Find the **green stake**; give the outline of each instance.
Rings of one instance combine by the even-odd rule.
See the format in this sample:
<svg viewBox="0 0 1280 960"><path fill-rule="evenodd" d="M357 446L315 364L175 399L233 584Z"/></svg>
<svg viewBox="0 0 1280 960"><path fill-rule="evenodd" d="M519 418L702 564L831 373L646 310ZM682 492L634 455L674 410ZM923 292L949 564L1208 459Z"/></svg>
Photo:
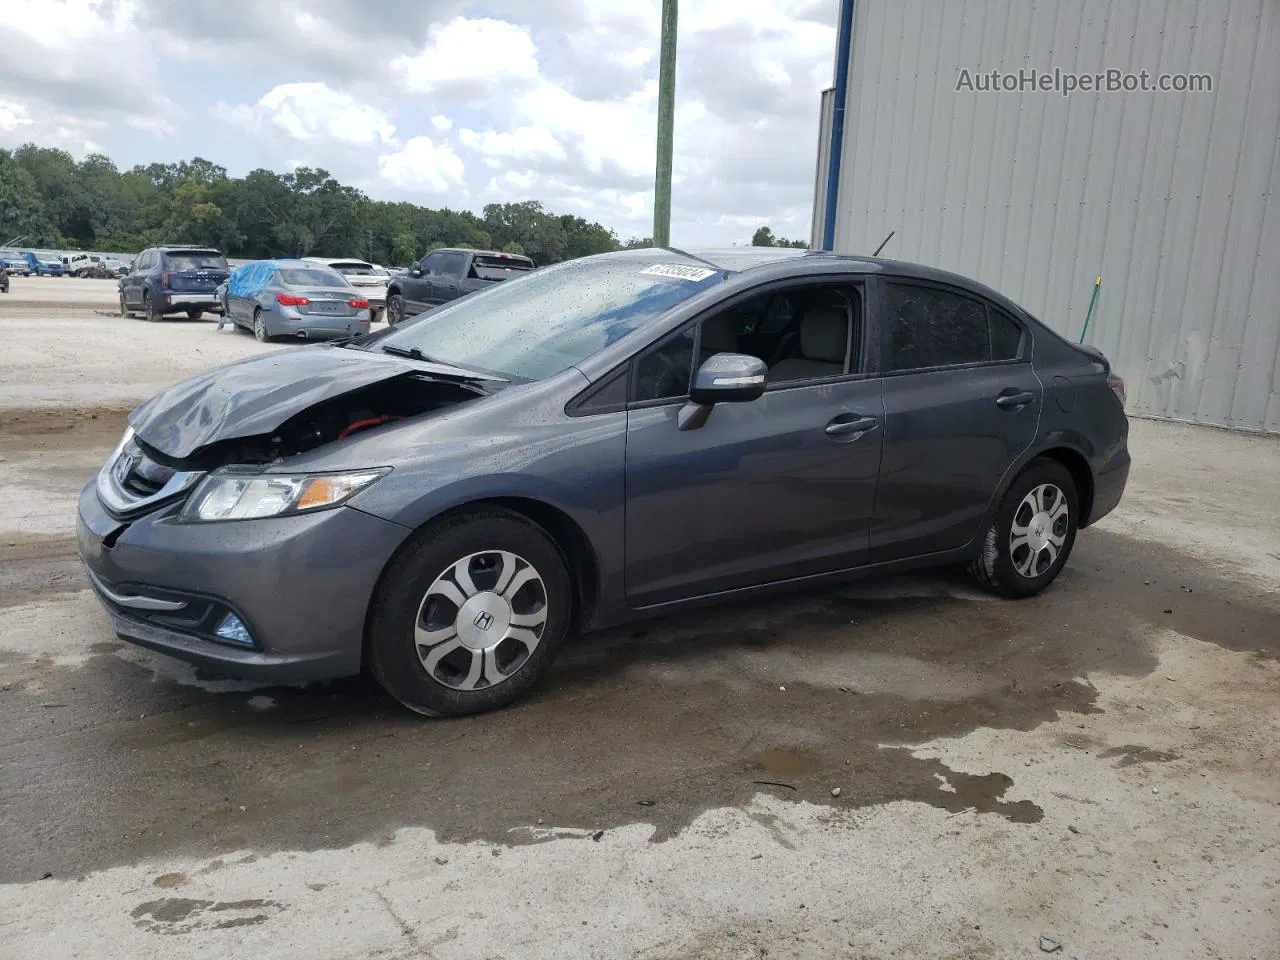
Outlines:
<svg viewBox="0 0 1280 960"><path fill-rule="evenodd" d="M1098 295L1101 279L1100 274L1096 279L1087 311L1085 321L1079 339L1079 343L1083 344Z"/></svg>

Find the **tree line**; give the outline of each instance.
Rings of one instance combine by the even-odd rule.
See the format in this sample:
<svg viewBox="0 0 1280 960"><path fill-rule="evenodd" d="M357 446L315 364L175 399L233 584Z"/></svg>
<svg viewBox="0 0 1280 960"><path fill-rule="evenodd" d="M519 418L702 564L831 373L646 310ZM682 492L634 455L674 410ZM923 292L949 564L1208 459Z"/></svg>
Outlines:
<svg viewBox="0 0 1280 960"><path fill-rule="evenodd" d="M78 162L67 151L27 144L14 150L0 149L0 244L28 247L134 253L158 242L208 244L233 257L251 259L311 256L361 256L380 264L405 265L438 246L461 246L526 254L540 265L623 248L651 246L650 237L621 240L612 229L576 216L546 212L537 200L488 204L481 213L373 200L356 188L341 184L324 169L301 167L284 174L257 168L243 177L230 177L225 168L199 157L177 163L138 165L123 172L104 154L91 154ZM759 227L752 239L753 246L807 246L807 242L775 237L768 226Z"/></svg>
<svg viewBox="0 0 1280 960"><path fill-rule="evenodd" d="M542 264L649 243L642 239L623 244L612 230L577 216L549 214L537 200L486 205L481 216L467 210L433 209L411 203L374 201L357 189L340 183L324 169L300 167L284 175L260 168L242 177L230 177L225 168L199 157L178 163L139 165L122 173L106 155L92 154L78 162L66 151L29 144L13 150L0 149L0 242L24 246L134 253L156 243L211 244L229 256L253 259L317 255L365 257L375 262L402 265L439 246L460 246L523 253Z"/></svg>

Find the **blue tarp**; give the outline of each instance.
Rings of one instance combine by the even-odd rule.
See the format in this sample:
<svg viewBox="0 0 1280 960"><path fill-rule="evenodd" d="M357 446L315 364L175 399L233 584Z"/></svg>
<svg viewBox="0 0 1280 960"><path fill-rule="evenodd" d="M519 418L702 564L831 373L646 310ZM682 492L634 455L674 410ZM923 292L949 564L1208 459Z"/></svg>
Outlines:
<svg viewBox="0 0 1280 960"><path fill-rule="evenodd" d="M235 297L248 298L256 294L268 283L280 263L274 260L263 260L248 263L233 269L230 274L228 284L228 294Z"/></svg>

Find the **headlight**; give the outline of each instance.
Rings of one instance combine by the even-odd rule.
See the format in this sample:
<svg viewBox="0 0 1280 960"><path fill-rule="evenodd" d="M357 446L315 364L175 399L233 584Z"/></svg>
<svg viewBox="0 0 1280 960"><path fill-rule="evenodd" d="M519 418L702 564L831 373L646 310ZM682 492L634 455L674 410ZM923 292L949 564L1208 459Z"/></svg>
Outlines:
<svg viewBox="0 0 1280 960"><path fill-rule="evenodd" d="M369 470L342 474L293 475L217 473L211 474L197 488L181 515L185 521L240 520L310 512L340 505L385 474L388 470Z"/></svg>

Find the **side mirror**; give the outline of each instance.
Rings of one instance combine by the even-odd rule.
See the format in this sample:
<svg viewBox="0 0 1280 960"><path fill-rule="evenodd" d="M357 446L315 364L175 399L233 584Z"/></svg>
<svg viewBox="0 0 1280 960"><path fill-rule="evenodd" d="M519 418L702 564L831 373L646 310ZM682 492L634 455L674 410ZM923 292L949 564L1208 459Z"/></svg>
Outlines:
<svg viewBox="0 0 1280 960"><path fill-rule="evenodd" d="M691 402L708 405L725 402L751 402L763 395L767 380L767 369L765 363L757 357L743 354L719 353L707 359L697 371L690 393Z"/></svg>
<svg viewBox="0 0 1280 960"><path fill-rule="evenodd" d="M409 275L414 278L419 278L423 275L423 271L419 265L416 264L409 268Z"/></svg>
<svg viewBox="0 0 1280 960"><path fill-rule="evenodd" d="M729 402L751 402L763 396L767 382L767 367L760 358L748 355L729 353L718 353L707 359L697 371L690 392L690 401L679 413L677 423L680 430L698 429L706 422L715 404Z"/></svg>

